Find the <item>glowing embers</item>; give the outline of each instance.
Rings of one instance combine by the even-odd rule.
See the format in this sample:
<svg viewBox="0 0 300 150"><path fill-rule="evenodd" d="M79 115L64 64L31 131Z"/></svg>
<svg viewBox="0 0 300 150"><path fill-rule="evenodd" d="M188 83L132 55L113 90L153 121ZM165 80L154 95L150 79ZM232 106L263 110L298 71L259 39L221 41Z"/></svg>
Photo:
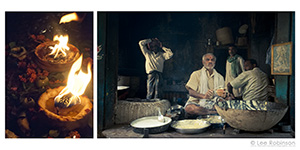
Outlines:
<svg viewBox="0 0 300 150"><path fill-rule="evenodd" d="M76 60L72 66L68 76L68 80L67 85L59 94L59 95L55 97L55 106L56 106L61 108L70 107L77 104L81 102L81 100L79 96L83 94L85 90L91 79L92 74L91 71L91 65L92 64L88 63L87 68L87 73L84 73L81 68L82 61L82 57L84 56L81 55L78 60Z"/></svg>

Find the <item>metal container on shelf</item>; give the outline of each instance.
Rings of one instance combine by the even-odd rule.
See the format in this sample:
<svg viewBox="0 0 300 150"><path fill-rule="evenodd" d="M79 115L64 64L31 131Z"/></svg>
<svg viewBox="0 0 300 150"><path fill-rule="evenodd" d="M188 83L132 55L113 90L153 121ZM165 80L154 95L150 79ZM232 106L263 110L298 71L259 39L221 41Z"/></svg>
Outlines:
<svg viewBox="0 0 300 150"><path fill-rule="evenodd" d="M219 41L222 45L233 44L234 42L234 38L233 40L232 32L231 28L227 27L222 27L224 28L221 28L217 30L216 29L216 33L217 41Z"/></svg>

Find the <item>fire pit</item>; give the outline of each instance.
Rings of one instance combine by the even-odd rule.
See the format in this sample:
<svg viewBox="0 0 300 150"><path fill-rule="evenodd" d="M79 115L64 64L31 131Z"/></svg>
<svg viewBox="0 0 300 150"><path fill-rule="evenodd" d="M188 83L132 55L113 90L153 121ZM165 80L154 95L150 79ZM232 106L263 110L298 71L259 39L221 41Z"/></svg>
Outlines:
<svg viewBox="0 0 300 150"><path fill-rule="evenodd" d="M79 55L79 51L74 45L70 44L66 44L69 48L69 50L65 52L66 54L65 56L59 55L55 58L56 55L50 55L52 50L51 51L50 47L54 47L55 43L56 44L58 43L56 41L52 41L50 42L46 42L42 43L36 47L35 54L35 58L34 60L37 65L41 68L52 72L63 72L69 70L74 62L75 61L79 58L80 54Z"/></svg>
<svg viewBox="0 0 300 150"><path fill-rule="evenodd" d="M73 130L82 126L87 125L88 116L92 115L91 111L93 107L93 105L90 100L90 99L85 96L80 96L82 102L71 107L65 108L59 108L55 107L55 103L54 98L66 87L62 86L57 88L51 89L49 89L41 95L38 101L38 105L39 105L43 113L47 116L48 120L51 124L51 125L64 128L68 130Z"/></svg>

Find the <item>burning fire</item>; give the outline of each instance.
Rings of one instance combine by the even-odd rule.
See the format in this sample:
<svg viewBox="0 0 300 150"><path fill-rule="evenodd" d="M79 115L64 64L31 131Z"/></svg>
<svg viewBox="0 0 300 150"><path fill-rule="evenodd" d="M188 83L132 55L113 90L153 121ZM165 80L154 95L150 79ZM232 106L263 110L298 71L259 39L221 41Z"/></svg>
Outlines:
<svg viewBox="0 0 300 150"><path fill-rule="evenodd" d="M61 36L55 35L53 39L53 41L58 41L59 43L54 46L50 46L48 47L53 50L52 51L49 55L53 55L55 54L54 58L57 58L59 56L65 57L67 55L66 52L67 51L69 50L69 47L67 46L69 38L68 35L59 35ZM64 23L65 23L73 21L80 21L80 19L75 12L62 16L64 17L61 17L59 24Z"/></svg>
<svg viewBox="0 0 300 150"><path fill-rule="evenodd" d="M68 45L67 47L68 41L68 35L62 36L64 35L57 36L59 35L55 35L53 39L53 41L57 41L60 43L56 44L53 48L53 46L49 46L50 49L52 49L52 52L48 55L51 55L55 54L54 58L55 58L60 55L63 55L65 58L66 54L67 56L66 51L70 50L69 49Z"/></svg>
<svg viewBox="0 0 300 150"><path fill-rule="evenodd" d="M73 21L79 21L79 18L75 12L73 13L71 13L63 16L60 20L59 24L64 23L70 22Z"/></svg>
<svg viewBox="0 0 300 150"><path fill-rule="evenodd" d="M58 96L55 97L54 102L55 100L55 105L58 105L58 107L69 107L77 104L81 102L80 97L78 97L84 93L87 86L91 79L91 74L92 76L91 69L91 63L88 63L87 68L87 73L85 73L81 70L82 58L83 57L81 54L80 58L75 61L72 66L68 76L67 86L60 92Z"/></svg>

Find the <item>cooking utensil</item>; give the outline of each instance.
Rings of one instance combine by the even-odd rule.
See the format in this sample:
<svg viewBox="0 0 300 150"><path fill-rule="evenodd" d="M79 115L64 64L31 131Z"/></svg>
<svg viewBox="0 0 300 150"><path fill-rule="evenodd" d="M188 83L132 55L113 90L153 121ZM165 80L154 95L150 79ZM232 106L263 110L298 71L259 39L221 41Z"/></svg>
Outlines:
<svg viewBox="0 0 300 150"><path fill-rule="evenodd" d="M137 119L133 121L132 121L130 125L134 128L134 132L139 133L145 134L144 133L144 129L148 129L148 130L150 134L156 133L160 133L166 131L171 123L172 119L168 117L164 116L163 115L164 122L162 122L158 120L158 116L147 116L149 117L144 117Z"/></svg>
<svg viewBox="0 0 300 150"><path fill-rule="evenodd" d="M175 106L171 106L168 110L167 109L166 116L171 117L173 121L181 120L185 118L185 114L184 109L181 105L173 105Z"/></svg>
<svg viewBox="0 0 300 150"><path fill-rule="evenodd" d="M285 104L271 102L261 101L256 101L248 100L250 101L238 100L233 100L229 101L225 101L216 103L215 107L219 115L222 116L231 127L242 130L247 131L252 131L254 132L267 130L271 128L279 122L283 117L287 111L288 107L289 106L283 105Z"/></svg>
<svg viewBox="0 0 300 150"><path fill-rule="evenodd" d="M186 119L184 120L176 121L171 124L171 127L175 129L177 132L185 134L194 134L201 133L207 130L207 129L211 124L209 122L201 120L193 119Z"/></svg>
<svg viewBox="0 0 300 150"><path fill-rule="evenodd" d="M162 115L159 107L158 108L158 121L163 122L165 122L164 116Z"/></svg>

